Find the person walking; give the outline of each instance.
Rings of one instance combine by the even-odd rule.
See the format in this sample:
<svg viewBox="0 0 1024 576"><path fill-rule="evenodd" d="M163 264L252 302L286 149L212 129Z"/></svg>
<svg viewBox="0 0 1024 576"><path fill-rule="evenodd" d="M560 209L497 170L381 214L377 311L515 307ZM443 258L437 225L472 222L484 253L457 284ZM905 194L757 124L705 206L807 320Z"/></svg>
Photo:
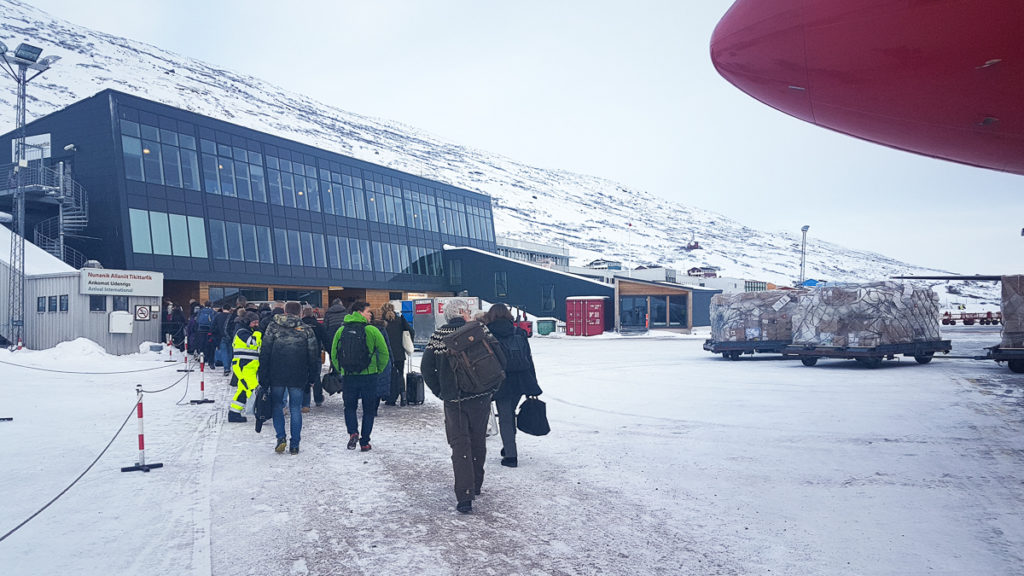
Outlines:
<svg viewBox="0 0 1024 576"><path fill-rule="evenodd" d="M183 351L185 339L185 326L187 321L181 307L174 305L172 301L166 299L164 309L161 316L161 328L162 334L171 336L172 345L176 347Z"/></svg>
<svg viewBox="0 0 1024 576"><path fill-rule="evenodd" d="M232 383L237 387L233 398L229 405L228 422L246 422L247 418L243 414L249 395L255 391L258 384L259 355L262 335L258 330L259 317L255 313L247 312L243 319L247 326L237 330L233 337Z"/></svg>
<svg viewBox="0 0 1024 576"><path fill-rule="evenodd" d="M378 316L370 309L368 320L369 324L377 328L384 338L389 355L389 359L387 364L378 375L377 386L377 393L380 400L386 399L390 393L392 369L393 364L391 360L394 356L393 346L388 334L387 327L388 323Z"/></svg>
<svg viewBox="0 0 1024 576"><path fill-rule="evenodd" d="M404 348L404 333L408 332L412 339L415 335L413 329L404 316L397 314L392 303L388 302L381 306L381 315L386 324L386 332L390 345L392 366L390 387L390 391L386 398L385 404L394 406L400 399L400 406L406 406L405 376L404 371L406 356L406 352Z"/></svg>
<svg viewBox="0 0 1024 576"><path fill-rule="evenodd" d="M342 393L346 426L349 434L348 449L354 450L358 444L363 452L371 450L370 438L379 402L377 386L381 372L387 367L390 358L385 338L376 327L368 324L370 303L363 301L353 303L351 314L346 315L344 323L334 336L331 349L332 364L337 372L343 376L344 388ZM357 418L357 404L362 400L362 435L360 436Z"/></svg>
<svg viewBox="0 0 1024 576"><path fill-rule="evenodd" d="M505 368L506 378L493 397L497 410L499 431L503 447L501 451L501 465L514 468L518 466L518 455L516 443L516 409L523 396L539 396L542 392L539 386L526 331L514 325L515 319L506 305L496 302L488 311L485 320L488 329L501 344L507 360Z"/></svg>
<svg viewBox="0 0 1024 576"><path fill-rule="evenodd" d="M324 356L324 352L327 348L326 333L324 328L314 315L313 308L307 305L302 307L302 323L306 325L314 331L320 344L320 365L323 366ZM324 398L321 380L318 377L312 388L313 396L316 406L320 406L324 403ZM302 411L307 414L310 410L310 395L308 389L303 398Z"/></svg>
<svg viewBox="0 0 1024 576"><path fill-rule="evenodd" d="M344 323L345 319L349 312L343 304L340 298L335 298L324 316L324 320L323 325L325 330L326 340L328 344L333 343L335 336ZM329 348L327 351L329 355L333 353L333 349Z"/></svg>
<svg viewBox="0 0 1024 576"><path fill-rule="evenodd" d="M300 321L301 305L297 302L286 302L282 313L273 318L263 335L259 358L260 364L258 374L259 381L270 386L270 395L273 404L272 411L273 422L277 439L274 451L282 453L286 446L283 408L286 397L289 406L291 439L289 449L290 454L298 454L301 438L303 393L320 375L319 353L320 349L315 333Z"/></svg>
<svg viewBox="0 0 1024 576"><path fill-rule="evenodd" d="M455 482L454 486L457 502L456 510L461 513L471 513L473 498L480 494L484 478L484 466L486 454L486 431L490 413L490 406L493 390L472 394L464 392L456 376L453 357L448 354L445 338L465 326L472 316L473 310L466 300L454 299L447 302L444 312L446 323L432 334L424 350L421 362L421 370L426 384L434 395L443 400L446 436L452 451L451 457ZM492 349L500 346L491 334L485 333Z"/></svg>

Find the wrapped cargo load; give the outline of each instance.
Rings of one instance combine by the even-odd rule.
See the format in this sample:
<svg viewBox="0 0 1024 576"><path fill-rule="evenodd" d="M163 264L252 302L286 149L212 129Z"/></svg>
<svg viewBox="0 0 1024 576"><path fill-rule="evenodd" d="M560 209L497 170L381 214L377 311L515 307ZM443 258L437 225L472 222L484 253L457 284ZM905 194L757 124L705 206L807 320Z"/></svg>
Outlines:
<svg viewBox="0 0 1024 576"><path fill-rule="evenodd" d="M888 281L862 284L845 284L820 287L810 291L801 298L793 314L793 345L824 347L861 347L870 348L886 345L936 341L940 340L938 296L929 288L915 288L909 284Z"/></svg>
<svg viewBox="0 0 1024 576"><path fill-rule="evenodd" d="M711 340L718 342L775 341L792 341L792 316L798 301L805 292L796 290L771 290L758 292L748 292L732 294L717 294L712 297L710 308L711 324Z"/></svg>
<svg viewBox="0 0 1024 576"><path fill-rule="evenodd" d="M1002 335L1000 347L1004 349L1011 348L1024 348L1024 276L1018 275L1002 276L1002 299L1001 303L1002 327Z"/></svg>

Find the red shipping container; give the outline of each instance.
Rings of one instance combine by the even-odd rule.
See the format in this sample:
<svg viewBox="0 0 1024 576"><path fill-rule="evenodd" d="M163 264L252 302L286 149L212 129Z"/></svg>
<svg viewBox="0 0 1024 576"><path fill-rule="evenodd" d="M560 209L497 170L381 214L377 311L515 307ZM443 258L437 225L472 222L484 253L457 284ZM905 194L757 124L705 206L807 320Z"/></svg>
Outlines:
<svg viewBox="0 0 1024 576"><path fill-rule="evenodd" d="M587 336L599 335L604 332L607 297L571 297L566 299L566 335Z"/></svg>

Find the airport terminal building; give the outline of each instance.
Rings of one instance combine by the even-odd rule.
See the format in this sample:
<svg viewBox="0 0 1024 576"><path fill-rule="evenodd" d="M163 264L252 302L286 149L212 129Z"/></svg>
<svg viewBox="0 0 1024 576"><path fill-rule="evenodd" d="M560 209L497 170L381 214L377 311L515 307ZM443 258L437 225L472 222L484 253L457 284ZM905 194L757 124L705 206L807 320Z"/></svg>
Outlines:
<svg viewBox="0 0 1024 576"><path fill-rule="evenodd" d="M299 299L325 308L333 298L365 299L378 304L391 299L451 294L442 259L444 245L466 246L490 252L496 250L490 197L112 90L106 90L26 125L29 160L56 167L61 161L88 193L88 224L66 243L107 268L157 271L164 275L164 295L181 304L192 298L233 303L239 293L250 300ZM33 227L57 214L57 203L27 195L26 238L33 240ZM11 150L15 132L0 136L0 146ZM10 204L11 185L0 184L0 193Z"/></svg>

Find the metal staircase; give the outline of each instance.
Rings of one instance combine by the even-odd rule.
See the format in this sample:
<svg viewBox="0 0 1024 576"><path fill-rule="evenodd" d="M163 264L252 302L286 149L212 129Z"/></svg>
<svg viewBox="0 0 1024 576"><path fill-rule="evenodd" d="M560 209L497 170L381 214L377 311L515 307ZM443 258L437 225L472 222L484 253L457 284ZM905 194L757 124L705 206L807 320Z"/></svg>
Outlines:
<svg viewBox="0 0 1024 576"><path fill-rule="evenodd" d="M16 180L16 171L20 171L27 202L32 202L55 205L57 209L57 215L39 222L34 228L33 243L76 269L80 269L88 259L83 253L66 245L64 240L68 237L75 237L85 229L88 223L88 196L84 188L69 176L70 171L61 161L55 167L47 167L38 162L31 162L28 167L6 166L0 169L0 177L4 178L0 186L0 198L13 193L13 184Z"/></svg>

